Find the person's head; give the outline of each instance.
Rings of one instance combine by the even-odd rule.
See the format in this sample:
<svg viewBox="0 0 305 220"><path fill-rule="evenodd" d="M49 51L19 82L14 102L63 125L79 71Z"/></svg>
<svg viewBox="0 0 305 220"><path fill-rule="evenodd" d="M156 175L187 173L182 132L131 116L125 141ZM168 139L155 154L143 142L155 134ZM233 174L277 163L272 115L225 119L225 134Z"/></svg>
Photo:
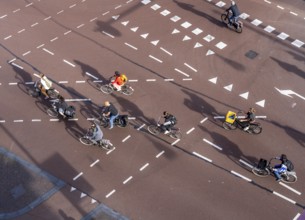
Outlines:
<svg viewBox="0 0 305 220"><path fill-rule="evenodd" d="M231 0L231 4L232 6L236 4L235 1Z"/></svg>
<svg viewBox="0 0 305 220"><path fill-rule="evenodd" d="M127 80L127 78L125 74L121 74L121 77L124 82L128 81Z"/></svg>
<svg viewBox="0 0 305 220"><path fill-rule="evenodd" d="M251 107L250 109L249 107L249 112L254 113L255 113L256 110L255 109Z"/></svg>
<svg viewBox="0 0 305 220"><path fill-rule="evenodd" d="M110 106L110 102L109 101L105 101L104 104L104 106Z"/></svg>
<svg viewBox="0 0 305 220"><path fill-rule="evenodd" d="M64 97L59 94L58 97L59 100L63 102L64 101L65 101Z"/></svg>
<svg viewBox="0 0 305 220"><path fill-rule="evenodd" d="M166 111L164 111L163 114L163 116L168 116L170 114Z"/></svg>
<svg viewBox="0 0 305 220"><path fill-rule="evenodd" d="M283 161L287 161L287 156L284 154L281 155L281 160Z"/></svg>
<svg viewBox="0 0 305 220"><path fill-rule="evenodd" d="M115 71L115 75L116 77L120 76L120 72L119 71Z"/></svg>

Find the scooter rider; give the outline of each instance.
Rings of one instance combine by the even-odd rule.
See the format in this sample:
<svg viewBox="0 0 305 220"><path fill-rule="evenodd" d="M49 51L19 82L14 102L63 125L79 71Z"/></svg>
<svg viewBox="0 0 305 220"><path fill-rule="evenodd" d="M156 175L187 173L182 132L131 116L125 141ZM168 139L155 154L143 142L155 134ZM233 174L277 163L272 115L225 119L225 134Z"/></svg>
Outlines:
<svg viewBox="0 0 305 220"><path fill-rule="evenodd" d="M250 128L250 123L253 123L255 121L255 117L256 117L254 113L255 113L255 109L251 107L246 114L246 117L243 119L238 120L241 122L242 122L243 130L246 131Z"/></svg>
<svg viewBox="0 0 305 220"><path fill-rule="evenodd" d="M163 112L164 123L160 125L161 128L164 133L165 134L169 133L169 132L173 126L177 123L177 120L175 116L171 114L166 111Z"/></svg>
<svg viewBox="0 0 305 220"><path fill-rule="evenodd" d="M90 134L92 135L88 135L88 137L95 145L102 141L103 137L103 133L101 129L98 124L94 123L93 123L89 129L89 134Z"/></svg>
<svg viewBox="0 0 305 220"><path fill-rule="evenodd" d="M238 18L240 14L240 12L237 5L236 5L235 1L231 0L231 6L225 11L231 11L232 13L232 14L229 18L229 25L231 25L237 22L238 20Z"/></svg>

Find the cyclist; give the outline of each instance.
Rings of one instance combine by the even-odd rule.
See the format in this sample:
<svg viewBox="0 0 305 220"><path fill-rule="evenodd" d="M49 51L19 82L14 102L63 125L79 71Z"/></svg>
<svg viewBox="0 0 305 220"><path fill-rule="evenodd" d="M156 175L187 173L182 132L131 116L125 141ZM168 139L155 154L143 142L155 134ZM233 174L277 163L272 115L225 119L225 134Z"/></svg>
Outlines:
<svg viewBox="0 0 305 220"><path fill-rule="evenodd" d="M62 115L64 119L66 116L66 114L65 113L68 107L69 107L67 103L65 101L64 97L60 95L58 95L58 99L53 102L56 102L56 106L58 113Z"/></svg>
<svg viewBox="0 0 305 220"><path fill-rule="evenodd" d="M88 135L88 137L92 142L93 140L94 145L98 144L102 141L103 137L103 133L100 127L95 123L93 123L89 129L89 134L90 134L92 135Z"/></svg>
<svg viewBox="0 0 305 220"><path fill-rule="evenodd" d="M235 24L238 20L239 14L240 16L240 12L237 5L236 5L235 1L231 0L231 6L227 9L226 10L227 12L230 11L232 12L232 14L229 18L229 25Z"/></svg>
<svg viewBox="0 0 305 220"><path fill-rule="evenodd" d="M114 106L113 104L108 101L105 101L103 111L103 116L105 116L109 117L110 126L109 129L112 129L113 127L113 125L114 119L118 117L119 116L118 111Z"/></svg>
<svg viewBox="0 0 305 220"><path fill-rule="evenodd" d="M40 81L40 85L39 83L38 87L43 94L45 95L45 99L48 99L49 97L47 93L47 91L52 87L52 83L42 72L40 75L39 73Z"/></svg>
<svg viewBox="0 0 305 220"><path fill-rule="evenodd" d="M246 117L243 119L239 119L240 122L242 122L243 130L246 131L250 128L250 123L253 123L255 121L255 117L256 117L254 113L257 111L255 109L251 107L246 114Z"/></svg>
<svg viewBox="0 0 305 220"><path fill-rule="evenodd" d="M177 124L177 120L175 116L171 114L166 111L163 112L164 123L160 125L161 129L164 133L165 134L169 133L169 132L174 125Z"/></svg>
<svg viewBox="0 0 305 220"><path fill-rule="evenodd" d="M282 156L276 157L274 158L277 159L281 161L281 164L278 164L274 166L273 171L273 172L276 177L276 181L280 181L281 179L281 173L285 172L287 171L287 167L286 163L288 162L287 156L284 154L280 155Z"/></svg>
<svg viewBox="0 0 305 220"><path fill-rule="evenodd" d="M112 84L117 91L120 91L122 86L127 82L127 78L125 74L121 74L119 71L115 71L115 76L114 74L115 79L112 83Z"/></svg>

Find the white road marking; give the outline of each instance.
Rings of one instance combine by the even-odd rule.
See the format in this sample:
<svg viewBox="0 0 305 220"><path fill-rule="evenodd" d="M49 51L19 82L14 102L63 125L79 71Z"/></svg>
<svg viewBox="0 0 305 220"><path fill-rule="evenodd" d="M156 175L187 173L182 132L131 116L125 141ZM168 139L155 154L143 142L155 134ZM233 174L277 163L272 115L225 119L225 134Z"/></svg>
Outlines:
<svg viewBox="0 0 305 220"><path fill-rule="evenodd" d="M173 54L167 50L162 47L160 47L160 49L169 55L172 56Z"/></svg>
<svg viewBox="0 0 305 220"><path fill-rule="evenodd" d="M87 72L85 74L97 80L99 79L95 76Z"/></svg>
<svg viewBox="0 0 305 220"><path fill-rule="evenodd" d="M80 172L78 175L73 178L73 182L74 181L79 178L79 177L83 175L83 172Z"/></svg>
<svg viewBox="0 0 305 220"><path fill-rule="evenodd" d="M65 99L66 102L74 102L81 101L79 102L87 101L91 101L91 99Z"/></svg>
<svg viewBox="0 0 305 220"><path fill-rule="evenodd" d="M201 124L205 122L208 118L207 116L206 118L205 118L199 122L201 123Z"/></svg>
<svg viewBox="0 0 305 220"><path fill-rule="evenodd" d="M261 100L261 101L255 103L258 105L262 107L264 107L265 103L265 100Z"/></svg>
<svg viewBox="0 0 305 220"><path fill-rule="evenodd" d="M0 120L0 123L5 123L5 120Z"/></svg>
<svg viewBox="0 0 305 220"><path fill-rule="evenodd" d="M92 22L98 19L98 17L96 17L92 19L89 21Z"/></svg>
<svg viewBox="0 0 305 220"><path fill-rule="evenodd" d="M56 37L52 39L49 41L52 42L58 39L58 37Z"/></svg>
<svg viewBox="0 0 305 220"><path fill-rule="evenodd" d="M219 150L222 150L222 148L211 142L205 139L203 139L203 141L214 147Z"/></svg>
<svg viewBox="0 0 305 220"><path fill-rule="evenodd" d="M78 118L69 118L68 121L78 121Z"/></svg>
<svg viewBox="0 0 305 220"><path fill-rule="evenodd" d="M107 151L106 155L107 153L107 155L114 151L116 148L114 147L113 146L112 150ZM112 146L111 142L110 145Z"/></svg>
<svg viewBox="0 0 305 220"><path fill-rule="evenodd" d="M301 192L300 192L285 184L281 182L279 182L279 184L293 192L299 195L301 195Z"/></svg>
<svg viewBox="0 0 305 220"><path fill-rule="evenodd" d="M106 12L102 14L103 16L109 13L109 11Z"/></svg>
<svg viewBox="0 0 305 220"><path fill-rule="evenodd" d="M24 32L26 30L24 29L21 30L17 32L18 34Z"/></svg>
<svg viewBox="0 0 305 220"><path fill-rule="evenodd" d="M231 173L249 182L252 182L252 180L236 172L232 170L231 172L230 170Z"/></svg>
<svg viewBox="0 0 305 220"><path fill-rule="evenodd" d="M12 122L19 123L23 122L23 120L15 120Z"/></svg>
<svg viewBox="0 0 305 220"><path fill-rule="evenodd" d="M72 32L71 30L67 31L63 34L66 35Z"/></svg>
<svg viewBox="0 0 305 220"><path fill-rule="evenodd" d="M81 84L79 83L85 83L87 81L81 80L77 81L74 82Z"/></svg>
<svg viewBox="0 0 305 220"><path fill-rule="evenodd" d="M192 24L188 22L185 22L180 25L185 28L190 28L188 27L192 26Z"/></svg>
<svg viewBox="0 0 305 220"><path fill-rule="evenodd" d="M278 8L282 10L285 8L279 5L277 5L277 9Z"/></svg>
<svg viewBox="0 0 305 220"><path fill-rule="evenodd" d="M164 154L165 151L161 151L160 153L156 155L156 158L158 158L163 154Z"/></svg>
<svg viewBox="0 0 305 220"><path fill-rule="evenodd" d="M114 36L104 31L102 31L102 33L112 38L116 38Z"/></svg>
<svg viewBox="0 0 305 220"><path fill-rule="evenodd" d="M12 62L11 64L16 67L19 67L17 68L23 69L23 67Z"/></svg>
<svg viewBox="0 0 305 220"><path fill-rule="evenodd" d="M164 79L164 81L174 81L174 79Z"/></svg>
<svg viewBox="0 0 305 220"><path fill-rule="evenodd" d="M74 67L76 66L72 63L64 59L63 61L69 65L73 67Z"/></svg>
<svg viewBox="0 0 305 220"><path fill-rule="evenodd" d="M266 3L271 4L271 2L267 0L264 0Z"/></svg>
<svg viewBox="0 0 305 220"><path fill-rule="evenodd" d="M305 43L297 39L295 40L291 43L291 44L299 48L303 46L304 44Z"/></svg>
<svg viewBox="0 0 305 220"><path fill-rule="evenodd" d="M144 124L143 124L138 128L137 129L138 131L146 125Z"/></svg>
<svg viewBox="0 0 305 220"><path fill-rule="evenodd" d="M60 10L62 11L57 12L57 15L64 12L64 10Z"/></svg>
<svg viewBox="0 0 305 220"><path fill-rule="evenodd" d="M290 14L297 16L298 16L298 14L294 12L290 11Z"/></svg>
<svg viewBox="0 0 305 220"><path fill-rule="evenodd" d="M139 170L142 171L148 166L149 166L149 163L146 163L146 164L142 166Z"/></svg>
<svg viewBox="0 0 305 220"><path fill-rule="evenodd" d="M163 63L163 61L151 55L149 55L149 57L157 61L158 62Z"/></svg>
<svg viewBox="0 0 305 220"><path fill-rule="evenodd" d="M96 161L91 164L90 163L90 167L92 167L97 164L100 160L98 158Z"/></svg>
<svg viewBox="0 0 305 220"><path fill-rule="evenodd" d="M203 156L200 154L196 152L193 152L193 154L202 159L208 162L212 163L212 160L208 158Z"/></svg>
<svg viewBox="0 0 305 220"><path fill-rule="evenodd" d="M186 134L188 134L192 132L192 131L196 129L193 127L191 129L186 132Z"/></svg>
<svg viewBox="0 0 305 220"><path fill-rule="evenodd" d="M114 8L115 10L123 6L121 5L119 5Z"/></svg>
<svg viewBox="0 0 305 220"><path fill-rule="evenodd" d="M245 165L252 169L255 167L245 161L240 159L239 161Z"/></svg>
<svg viewBox="0 0 305 220"><path fill-rule="evenodd" d="M33 3L33 2L28 4L24 7L28 7L34 4Z"/></svg>
<svg viewBox="0 0 305 220"><path fill-rule="evenodd" d="M2 19L8 16L7 15L6 13L5 15L1 16L0 19Z"/></svg>
<svg viewBox="0 0 305 220"><path fill-rule="evenodd" d="M285 40L288 36L289 38L289 35L283 32L278 35L276 36L279 38L283 40Z"/></svg>
<svg viewBox="0 0 305 220"><path fill-rule="evenodd" d="M179 139L176 140L171 144L172 146L179 142L181 140Z"/></svg>
<svg viewBox="0 0 305 220"><path fill-rule="evenodd" d="M133 177L131 176L129 177L125 180L124 179L123 184L125 184L129 182Z"/></svg>
<svg viewBox="0 0 305 220"><path fill-rule="evenodd" d="M156 46L159 42L159 40L154 40L156 41L151 41L150 43Z"/></svg>
<svg viewBox="0 0 305 220"><path fill-rule="evenodd" d="M44 46L46 44L42 44L36 47L38 49Z"/></svg>
<svg viewBox="0 0 305 220"><path fill-rule="evenodd" d="M30 121L35 122L41 122L41 119L33 119Z"/></svg>
<svg viewBox="0 0 305 220"><path fill-rule="evenodd" d="M78 29L84 26L86 24L81 24L77 26L77 30Z"/></svg>
<svg viewBox="0 0 305 220"><path fill-rule="evenodd" d="M12 37L12 35L10 35L6 37L3 39L6 40Z"/></svg>
<svg viewBox="0 0 305 220"><path fill-rule="evenodd" d="M150 7L154 10L159 10L157 9L161 8L161 6L157 4L154 4L154 5Z"/></svg>
<svg viewBox="0 0 305 220"><path fill-rule="evenodd" d="M176 71L182 74L187 77L189 77L189 75L180 70L176 68L175 67L175 71Z"/></svg>
<svg viewBox="0 0 305 220"><path fill-rule="evenodd" d="M111 192L106 195L106 198L109 198L112 194L116 192L116 190L114 188Z"/></svg>
<svg viewBox="0 0 305 220"><path fill-rule="evenodd" d="M138 82L138 80L136 79L130 79L132 80L128 80L128 82Z"/></svg>
<svg viewBox="0 0 305 220"><path fill-rule="evenodd" d="M51 119L48 121L56 122L54 121L59 121L59 119L57 118L55 119Z"/></svg>
<svg viewBox="0 0 305 220"><path fill-rule="evenodd" d="M44 18L45 21L51 19L51 16L47 16L49 17Z"/></svg>
<svg viewBox="0 0 305 220"><path fill-rule="evenodd" d="M36 23L32 24L31 27L33 27L39 24L37 21Z"/></svg>
<svg viewBox="0 0 305 220"><path fill-rule="evenodd" d="M60 81L57 83L62 84L67 84L69 82L67 81Z"/></svg>
<svg viewBox="0 0 305 220"><path fill-rule="evenodd" d="M296 204L296 202L292 200L287 197L282 195L283 194L276 193L278 192L273 191L273 195L274 194L277 196L282 198L291 203Z"/></svg>
<svg viewBox="0 0 305 220"><path fill-rule="evenodd" d="M122 142L124 142L130 138L131 136L132 135L128 135L127 137L122 140Z"/></svg>
<svg viewBox="0 0 305 220"><path fill-rule="evenodd" d="M76 6L76 4L72 4L74 5L70 5L69 8L72 8Z"/></svg>
<svg viewBox="0 0 305 220"><path fill-rule="evenodd" d="M82 192L80 196L80 198L86 197L88 195Z"/></svg>
<svg viewBox="0 0 305 220"><path fill-rule="evenodd" d="M301 214L299 213L297 213L297 214L294 218L293 220L298 220Z"/></svg>
<svg viewBox="0 0 305 220"><path fill-rule="evenodd" d="M15 13L21 10L19 7L18 9L14 10L13 13Z"/></svg>
<svg viewBox="0 0 305 220"><path fill-rule="evenodd" d="M54 53L50 51L45 48L43 48L43 50L51 55L54 55Z"/></svg>
<svg viewBox="0 0 305 220"><path fill-rule="evenodd" d="M17 85L19 83L15 82L11 82L13 83L9 83L9 85Z"/></svg>
<svg viewBox="0 0 305 220"><path fill-rule="evenodd" d="M186 81L191 81L193 79L191 78L184 78L181 80Z"/></svg>
<svg viewBox="0 0 305 220"><path fill-rule="evenodd" d="M147 82L152 81L156 81L156 79L146 79Z"/></svg>
<svg viewBox="0 0 305 220"><path fill-rule="evenodd" d="M32 52L30 51L28 51L24 53L23 52L22 56L25 56L29 54L30 53Z"/></svg>
<svg viewBox="0 0 305 220"><path fill-rule="evenodd" d="M126 45L135 50L137 50L139 49L134 46L125 42L125 46Z"/></svg>
<svg viewBox="0 0 305 220"><path fill-rule="evenodd" d="M197 72L197 69L196 69L190 65L186 63L183 64L195 72Z"/></svg>

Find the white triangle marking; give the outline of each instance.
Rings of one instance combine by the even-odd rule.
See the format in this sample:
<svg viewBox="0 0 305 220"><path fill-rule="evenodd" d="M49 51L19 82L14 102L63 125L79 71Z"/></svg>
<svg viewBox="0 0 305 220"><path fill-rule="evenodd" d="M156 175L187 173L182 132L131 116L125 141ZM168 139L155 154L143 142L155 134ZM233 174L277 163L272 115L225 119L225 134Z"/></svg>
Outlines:
<svg viewBox="0 0 305 220"><path fill-rule="evenodd" d="M217 77L216 77L209 79L209 81L215 84L217 83Z"/></svg>
<svg viewBox="0 0 305 220"><path fill-rule="evenodd" d="M150 33L145 33L147 34L142 34L141 37L146 39L149 34Z"/></svg>
<svg viewBox="0 0 305 220"><path fill-rule="evenodd" d="M202 47L203 45L197 42L194 47L195 48Z"/></svg>
<svg viewBox="0 0 305 220"><path fill-rule="evenodd" d="M71 192L75 190L77 189L73 187L72 186L70 192Z"/></svg>
<svg viewBox="0 0 305 220"><path fill-rule="evenodd" d="M227 91L232 91L233 85L234 84L230 84L230 85L224 87L224 89L229 90Z"/></svg>
<svg viewBox="0 0 305 220"><path fill-rule="evenodd" d="M81 198L82 198L88 195L84 193L81 193L80 199Z"/></svg>
<svg viewBox="0 0 305 220"><path fill-rule="evenodd" d="M159 40L154 40L156 41L151 41L151 45L152 44L156 46L158 44Z"/></svg>
<svg viewBox="0 0 305 220"><path fill-rule="evenodd" d="M176 29L174 29L172 33L173 34L180 33L180 31Z"/></svg>
<svg viewBox="0 0 305 220"><path fill-rule="evenodd" d="M91 204L93 204L97 202L95 199L91 199Z"/></svg>
<svg viewBox="0 0 305 220"><path fill-rule="evenodd" d="M129 21L124 21L126 22L121 22L122 25L127 26L127 23L128 25Z"/></svg>
<svg viewBox="0 0 305 220"><path fill-rule="evenodd" d="M136 32L138 29L138 27L135 27L130 29L134 32Z"/></svg>
<svg viewBox="0 0 305 220"><path fill-rule="evenodd" d="M255 103L258 105L262 107L264 107L265 103L265 100L261 100L261 101Z"/></svg>
<svg viewBox="0 0 305 220"><path fill-rule="evenodd" d="M206 56L210 55L215 54L215 52L211 50L208 50L206 54Z"/></svg>
<svg viewBox="0 0 305 220"><path fill-rule="evenodd" d="M245 92L247 93L245 93L238 95L244 98L244 99L248 99L249 92Z"/></svg>
<svg viewBox="0 0 305 220"><path fill-rule="evenodd" d="M115 15L117 16L112 16L113 19L116 20L121 16L119 15Z"/></svg>
<svg viewBox="0 0 305 220"><path fill-rule="evenodd" d="M184 35L183 41L190 40L191 38L190 37L186 35L185 37Z"/></svg>

